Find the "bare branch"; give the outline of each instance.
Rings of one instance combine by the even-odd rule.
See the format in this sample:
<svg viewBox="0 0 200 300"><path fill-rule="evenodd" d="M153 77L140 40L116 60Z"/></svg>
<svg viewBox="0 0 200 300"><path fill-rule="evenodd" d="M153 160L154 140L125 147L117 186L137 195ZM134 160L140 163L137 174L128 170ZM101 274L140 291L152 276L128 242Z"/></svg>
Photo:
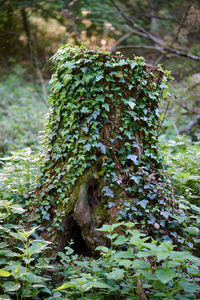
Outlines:
<svg viewBox="0 0 200 300"><path fill-rule="evenodd" d="M192 129L194 127L200 124L200 114L198 114L192 122L191 122L185 127L178 132L181 134L186 133L186 134L190 132Z"/></svg>
<svg viewBox="0 0 200 300"><path fill-rule="evenodd" d="M163 49L169 52L173 53L179 56L185 57L196 61L200 61L200 57L195 55L193 55L189 53L182 52L173 48L167 47L166 47Z"/></svg>
<svg viewBox="0 0 200 300"><path fill-rule="evenodd" d="M189 11L192 6L195 2L195 0L193 0L188 6L186 9L181 21L179 25L179 28L178 29L175 37L171 44L172 46L177 40L178 42L179 35L182 28L184 24L187 17Z"/></svg>
<svg viewBox="0 0 200 300"><path fill-rule="evenodd" d="M179 101L177 101L175 102L179 104L177 105L179 105L190 113L191 113L191 112L196 114L197 112L198 111L189 107L183 103Z"/></svg>
<svg viewBox="0 0 200 300"><path fill-rule="evenodd" d="M153 42L158 45L165 54L170 53L172 53L178 56L185 57L196 61L200 61L200 56L193 55L189 53L183 52L180 50L176 49L172 47L167 46L164 41L159 39L133 21L128 17L114 0L110 0L113 5L114 5L118 12L123 18L127 23L130 27L130 25L136 29L135 34L137 34L146 38L147 38Z"/></svg>
<svg viewBox="0 0 200 300"><path fill-rule="evenodd" d="M141 49L148 49L161 52L162 53L164 53L161 48L152 46L150 45L123 45L119 46L114 46L113 49L112 47L110 51L113 52L118 49L133 48L138 49L136 48Z"/></svg>
<svg viewBox="0 0 200 300"><path fill-rule="evenodd" d="M129 18L118 5L114 0L110 0L114 6L115 6L119 13L128 23L129 24L140 31L141 32L145 34L149 39L155 42L158 42L156 37L155 37L150 33L148 31L141 27L136 23Z"/></svg>
<svg viewBox="0 0 200 300"><path fill-rule="evenodd" d="M113 50L118 48L116 47L121 44L120 43L128 39L133 33L131 32L128 33L118 39L114 46L111 48L111 51L115 51Z"/></svg>

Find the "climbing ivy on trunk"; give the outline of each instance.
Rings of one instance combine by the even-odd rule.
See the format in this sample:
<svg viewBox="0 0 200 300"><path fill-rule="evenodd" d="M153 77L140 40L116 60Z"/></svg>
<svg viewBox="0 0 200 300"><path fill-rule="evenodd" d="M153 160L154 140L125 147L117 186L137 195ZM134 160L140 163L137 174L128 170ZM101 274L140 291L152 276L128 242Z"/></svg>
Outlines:
<svg viewBox="0 0 200 300"><path fill-rule="evenodd" d="M132 60L124 57L119 53L114 56L108 52L88 50L85 46L77 47L66 45L61 47L52 58L55 71L51 79L52 87L52 92L49 100L50 106L45 126L45 135L43 140L44 150L42 155L43 163L41 184L37 192L38 198L46 204L42 207L47 212L41 218L51 220L55 227L61 230L63 217L74 211L77 220L85 206L88 211L87 227L93 218L92 214L99 203L103 203L104 212L111 216L106 219L113 223L115 217L119 220L130 220L138 223L139 227L151 234L158 235L167 238L177 238L177 221L173 219L173 201L169 186L164 175L162 161L159 155L158 140L158 131L161 122L159 107L167 89L167 84L171 77L168 71L163 71L161 67L154 67L145 63L143 57L136 57ZM82 198L86 199L83 205L76 206L76 202ZM98 223L97 227L103 224Z"/></svg>

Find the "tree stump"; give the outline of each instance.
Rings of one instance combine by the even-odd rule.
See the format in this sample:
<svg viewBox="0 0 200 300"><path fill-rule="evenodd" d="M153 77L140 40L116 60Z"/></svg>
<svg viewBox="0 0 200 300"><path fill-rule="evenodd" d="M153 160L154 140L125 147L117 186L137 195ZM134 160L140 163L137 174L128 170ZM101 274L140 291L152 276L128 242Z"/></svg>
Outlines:
<svg viewBox="0 0 200 300"><path fill-rule="evenodd" d="M158 154L158 129L160 125L160 117L158 108L169 77L167 72L146 64L142 57L136 57L132 60L124 58L119 52L114 56L107 52L89 50L84 47L73 47L69 45L60 48L52 59L55 71L51 81L53 85L48 116L45 124L44 149L42 155L43 166L42 171L41 184L36 193L42 220L46 222L46 229L43 235L59 245L57 249L62 250L70 240L74 239L74 248L77 253L84 254L94 253L95 247L100 244L107 244L106 237L98 229L104 224L110 224L125 220L129 220L137 223L136 227L151 235L170 236L170 230L174 225L170 215L172 208L169 188L162 173L162 162Z"/></svg>

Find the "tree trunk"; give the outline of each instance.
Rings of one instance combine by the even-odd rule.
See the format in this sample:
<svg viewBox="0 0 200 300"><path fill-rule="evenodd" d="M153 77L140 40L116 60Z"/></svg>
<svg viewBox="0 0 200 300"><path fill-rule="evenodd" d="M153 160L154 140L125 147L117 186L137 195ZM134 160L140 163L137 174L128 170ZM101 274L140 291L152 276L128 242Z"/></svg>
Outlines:
<svg viewBox="0 0 200 300"><path fill-rule="evenodd" d="M166 86L167 76L163 76L162 70L146 65L140 57L130 61L119 55L115 57L101 51L97 53L83 48L67 46L60 49L53 59L56 71L52 79L53 85L52 94L50 98L50 108L45 128L44 149L42 155L43 167L40 188L36 191L35 214L40 212L42 222L47 222L42 236L51 239L57 246L57 250L62 250L72 238L77 253L95 253L95 248L100 244L108 244L105 234L97 230L104 224L110 224L125 220L129 220L137 223L136 227L151 235L170 235L169 225L172 226L173 220L169 218L172 210L169 187L161 173L162 163L158 154L157 133L160 123L158 108L159 102L162 97L162 91Z"/></svg>

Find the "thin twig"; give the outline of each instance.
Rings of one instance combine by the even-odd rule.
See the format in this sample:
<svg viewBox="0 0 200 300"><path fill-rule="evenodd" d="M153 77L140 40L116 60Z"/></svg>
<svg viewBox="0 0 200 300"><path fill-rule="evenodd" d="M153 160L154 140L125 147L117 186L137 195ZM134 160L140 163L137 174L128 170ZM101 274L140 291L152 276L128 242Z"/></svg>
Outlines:
<svg viewBox="0 0 200 300"><path fill-rule="evenodd" d="M133 33L129 32L130 33L127 33L118 39L114 46L112 47L110 51L112 52L113 51L119 47L120 48L120 46L117 46L121 44L121 42L122 42L128 39Z"/></svg>
<svg viewBox="0 0 200 300"><path fill-rule="evenodd" d="M200 124L200 114L199 114L197 115L196 115L195 119L192 121L186 126L179 131L180 134L186 133L186 134L190 132L194 127Z"/></svg>
<svg viewBox="0 0 200 300"><path fill-rule="evenodd" d="M160 40L142 27L140 26L126 15L116 2L114 0L110 0L113 5L114 5L118 12L128 24L137 29L138 33L136 31L135 33L141 36L141 35L147 38L159 46L163 52L165 52L166 55L169 52L174 54L178 56L185 57L191 59L191 60L200 61L200 56L193 55L189 53L183 52L182 51L165 45L165 42L162 40Z"/></svg>
<svg viewBox="0 0 200 300"><path fill-rule="evenodd" d="M191 108L190 108L181 102L180 101L176 101L177 104L178 102L178 106L179 105L183 108L189 112L196 113L197 113L197 110L195 110Z"/></svg>
<svg viewBox="0 0 200 300"><path fill-rule="evenodd" d="M186 9L181 21L179 25L179 28L178 29L175 37L171 44L172 47L174 43L178 41L179 35L184 24L187 17L189 11L193 4L194 4L195 0L191 2Z"/></svg>
<svg viewBox="0 0 200 300"><path fill-rule="evenodd" d="M115 47L114 45L113 49L112 47L110 51L112 52L118 49L125 48L136 48L140 49L140 48L144 49L148 49L161 52L162 54L163 52L161 48L160 50L160 48L149 45L123 45Z"/></svg>

